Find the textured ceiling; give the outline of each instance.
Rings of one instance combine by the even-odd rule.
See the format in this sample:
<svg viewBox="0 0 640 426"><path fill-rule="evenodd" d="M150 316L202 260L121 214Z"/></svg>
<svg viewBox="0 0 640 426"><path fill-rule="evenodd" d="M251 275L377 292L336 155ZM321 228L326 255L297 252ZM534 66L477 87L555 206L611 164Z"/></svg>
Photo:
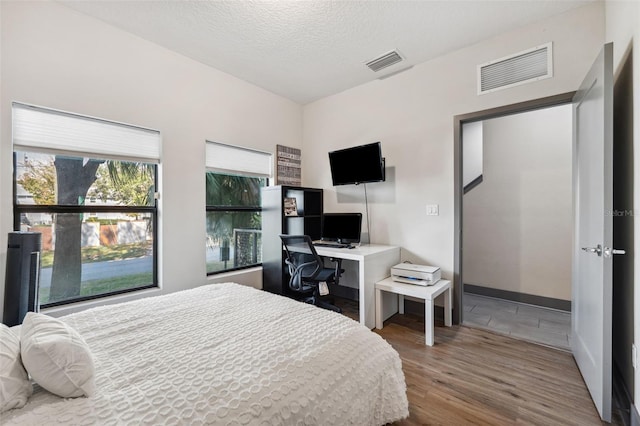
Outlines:
<svg viewBox="0 0 640 426"><path fill-rule="evenodd" d="M384 1L380 0L356 1L311 0L305 1L243 1L89 0L75 1L59 0L63 4L198 61L247 81L302 104L336 93L518 27L587 4L590 0L426 1ZM407 60L376 73L368 69L363 63L396 48Z"/></svg>

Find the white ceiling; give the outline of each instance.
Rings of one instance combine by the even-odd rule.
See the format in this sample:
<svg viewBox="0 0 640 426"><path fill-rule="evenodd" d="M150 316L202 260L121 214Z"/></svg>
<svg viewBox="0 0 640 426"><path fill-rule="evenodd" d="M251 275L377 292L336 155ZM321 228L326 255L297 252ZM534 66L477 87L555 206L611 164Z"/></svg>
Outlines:
<svg viewBox="0 0 640 426"><path fill-rule="evenodd" d="M343 1L328 0L268 1L247 0L243 1L112 0L59 0L62 4L137 35L143 38L302 104L339 92L521 26L586 4L592 0L424 1L391 0ZM376 73L368 69L363 63L396 48L407 60Z"/></svg>

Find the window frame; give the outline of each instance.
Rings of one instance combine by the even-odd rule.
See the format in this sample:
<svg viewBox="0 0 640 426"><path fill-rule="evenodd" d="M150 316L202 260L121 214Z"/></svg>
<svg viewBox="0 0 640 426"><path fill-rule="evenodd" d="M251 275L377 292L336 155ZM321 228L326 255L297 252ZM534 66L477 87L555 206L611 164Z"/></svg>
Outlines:
<svg viewBox="0 0 640 426"><path fill-rule="evenodd" d="M159 288L158 271L158 236L160 236L157 194L161 144L162 140L160 131L139 126L66 111L19 102L11 102L12 125L11 149L13 160L12 186L13 192L13 229L20 232L22 215L30 213L61 214L139 213L150 216L152 231L152 280L151 284L111 291L94 295L80 296L43 304L39 307L47 308L72 304L152 288ZM100 205L40 204L20 204L18 197L18 167L17 156L18 152L54 155L110 161L122 161L145 164L153 167L154 193L153 202L147 206Z"/></svg>
<svg viewBox="0 0 640 426"><path fill-rule="evenodd" d="M13 158L13 225L14 231L21 231L21 215L28 213L45 213L49 214L66 213L88 214L93 213L143 213L150 214L153 228L152 253L152 284L134 287L93 295L82 296L55 302L40 304L40 308L45 309L117 295L148 289L159 288L158 277L158 203L157 196L154 196L152 205L146 206L124 206L120 205L106 206L78 205L46 205L24 204L18 203L17 176L17 152L27 152L56 154L49 150L36 151L35 149L31 151L12 150ZM154 190L158 188L158 164L144 162L153 167Z"/></svg>
<svg viewBox="0 0 640 426"><path fill-rule="evenodd" d="M222 212L220 213L229 212L233 213L238 212L260 212L261 216L260 228L260 232L262 232L262 206L220 205L213 205L205 204L205 210L205 214L212 212ZM225 273L249 269L262 266L262 261L255 264L240 266L217 271L206 272L207 277L218 275ZM265 179L265 185L261 188L269 186L270 180L268 177L258 176L252 176L243 174L237 176L249 178L261 178ZM232 173L214 170L205 170L205 180L208 173L224 175L233 175ZM206 187L205 189L205 202L206 204Z"/></svg>
<svg viewBox="0 0 640 426"><path fill-rule="evenodd" d="M162 136L159 130L78 113L14 101L11 104L12 126L11 148L13 155L13 226L18 232L21 228L21 217L23 213L41 213L54 214L59 213L86 214L90 215L102 213L140 213L150 216L152 231L152 283L93 295L81 296L43 304L43 308L66 305L152 288L160 288L158 274L159 251L158 240L160 236L158 206L159 168L161 161ZM153 167L153 202L146 206L100 205L59 205L19 204L17 176L17 152L68 156L88 159L122 161L145 164Z"/></svg>

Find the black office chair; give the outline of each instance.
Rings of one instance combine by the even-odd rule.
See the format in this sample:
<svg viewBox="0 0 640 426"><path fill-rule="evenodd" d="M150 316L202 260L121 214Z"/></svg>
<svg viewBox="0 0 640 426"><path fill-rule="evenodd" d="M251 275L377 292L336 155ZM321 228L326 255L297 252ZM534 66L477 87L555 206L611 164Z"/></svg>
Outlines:
<svg viewBox="0 0 640 426"><path fill-rule="evenodd" d="M308 235L280 235L286 254L285 262L288 267L290 277L289 282L289 288L302 296L304 301L339 313L343 311L338 307L321 299L319 291L319 282L325 282L338 284L340 275L344 270L341 269L341 259L330 259L336 263L335 268L325 268L323 259L317 253L311 239Z"/></svg>

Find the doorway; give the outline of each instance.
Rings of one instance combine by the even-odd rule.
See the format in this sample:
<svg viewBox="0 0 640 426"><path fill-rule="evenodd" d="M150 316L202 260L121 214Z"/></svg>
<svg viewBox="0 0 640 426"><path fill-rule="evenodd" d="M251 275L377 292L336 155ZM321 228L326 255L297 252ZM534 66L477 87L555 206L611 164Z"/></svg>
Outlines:
<svg viewBox="0 0 640 426"><path fill-rule="evenodd" d="M571 245L572 223L571 200L571 170L572 92L561 95L455 117L456 133L455 155L456 163L456 255L454 266L456 296L454 314L461 323L569 351L571 292ZM558 125L564 140L549 140L554 125ZM521 128L528 123L534 127L529 130Z"/></svg>
<svg viewBox="0 0 640 426"><path fill-rule="evenodd" d="M572 104L556 106L463 124L463 239L463 323L568 351L571 325L572 195Z"/></svg>

